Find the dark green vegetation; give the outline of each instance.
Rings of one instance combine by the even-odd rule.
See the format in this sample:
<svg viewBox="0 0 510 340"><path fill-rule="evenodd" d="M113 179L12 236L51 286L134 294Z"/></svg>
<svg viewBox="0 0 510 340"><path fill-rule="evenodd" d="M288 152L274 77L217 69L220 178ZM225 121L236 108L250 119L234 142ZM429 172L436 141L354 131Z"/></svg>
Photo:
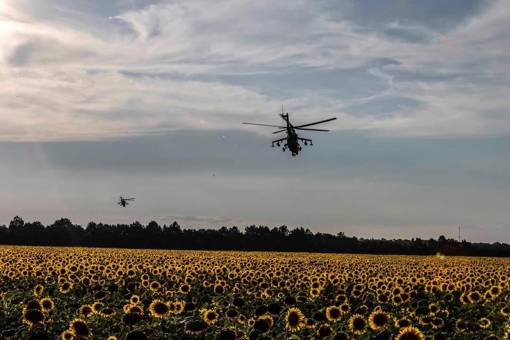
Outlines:
<svg viewBox="0 0 510 340"><path fill-rule="evenodd" d="M286 225L271 229L265 226L247 226L243 232L237 227L214 229L183 229L175 222L170 225L161 226L154 221L145 226L138 222L113 225L91 222L84 228L65 218L55 221L52 225L45 226L39 222L26 223L19 217L15 217L10 223L8 227L0 226L0 244L9 245L72 246L147 249L229 250L264 251L290 251L332 253L433 255L440 253L446 255L510 257L510 244L477 244L464 241L460 242L442 236L437 239L423 240L418 238L410 240L360 239L353 237L348 237L341 232L336 235L311 231L302 227L289 230Z"/></svg>

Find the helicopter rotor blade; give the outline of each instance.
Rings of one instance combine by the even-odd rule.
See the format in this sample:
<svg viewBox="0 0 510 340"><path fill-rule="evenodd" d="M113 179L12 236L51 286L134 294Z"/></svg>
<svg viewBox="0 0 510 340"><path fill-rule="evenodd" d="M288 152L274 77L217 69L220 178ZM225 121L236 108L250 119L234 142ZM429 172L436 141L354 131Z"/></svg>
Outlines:
<svg viewBox="0 0 510 340"><path fill-rule="evenodd" d="M128 201L132 201L133 200L134 202L135 198L127 198L123 200Z"/></svg>
<svg viewBox="0 0 510 340"><path fill-rule="evenodd" d="M243 124L248 125L254 125L261 126L274 127L282 129L285 128L285 127L273 125L262 124L252 123L247 123L243 122Z"/></svg>
<svg viewBox="0 0 510 340"><path fill-rule="evenodd" d="M286 131L286 129L282 129L284 130L280 130L272 133L275 134L280 133Z"/></svg>
<svg viewBox="0 0 510 340"><path fill-rule="evenodd" d="M331 130L320 129L316 129L302 128L295 127L296 130L300 130L315 131L327 132Z"/></svg>
<svg viewBox="0 0 510 340"><path fill-rule="evenodd" d="M338 119L336 118L337 117L325 120L312 123L302 125L298 126L295 126L295 128L299 128L304 127L315 125L327 122Z"/></svg>

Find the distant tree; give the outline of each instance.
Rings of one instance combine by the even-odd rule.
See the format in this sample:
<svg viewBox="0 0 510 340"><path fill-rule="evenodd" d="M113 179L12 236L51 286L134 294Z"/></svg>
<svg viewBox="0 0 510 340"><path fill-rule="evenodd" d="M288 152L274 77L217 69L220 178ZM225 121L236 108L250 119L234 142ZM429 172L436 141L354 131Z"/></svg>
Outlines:
<svg viewBox="0 0 510 340"><path fill-rule="evenodd" d="M69 246L110 247L137 248L191 249L282 251L298 251L347 253L435 255L438 251L449 256L461 255L484 256L503 256L510 257L510 245L499 243L490 244L459 242L451 238L447 239L442 235L437 239L423 240L419 238L407 240L366 239L346 236L342 231L334 235L319 232L315 233L302 227L296 228L290 231L287 226L273 227L251 225L246 227L243 232L236 226L229 228L225 226L218 229L182 229L177 222L162 227L153 220L146 227L137 221L130 224L121 224L113 225L91 222L87 224L86 229L74 224L68 218L62 218L45 227L39 221L26 223L21 217L17 216L9 223L9 227L0 226L0 244Z"/></svg>
<svg viewBox="0 0 510 340"><path fill-rule="evenodd" d="M4 225L0 225L0 244L8 244L10 243L9 234L8 228Z"/></svg>

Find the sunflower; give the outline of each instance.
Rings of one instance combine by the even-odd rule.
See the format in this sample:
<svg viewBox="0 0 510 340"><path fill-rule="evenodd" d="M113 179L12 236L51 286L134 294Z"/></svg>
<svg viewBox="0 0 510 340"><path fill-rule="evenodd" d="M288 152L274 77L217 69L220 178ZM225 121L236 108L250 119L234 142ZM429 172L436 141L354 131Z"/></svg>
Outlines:
<svg viewBox="0 0 510 340"><path fill-rule="evenodd" d="M85 320L79 319L75 319L70 323L69 327L69 331L75 336L80 337L89 337L93 334L92 333L88 325Z"/></svg>
<svg viewBox="0 0 510 340"><path fill-rule="evenodd" d="M352 332L356 335L359 335L364 333L366 329L367 323L367 322L363 316L358 314L354 314L349 320L349 327Z"/></svg>
<svg viewBox="0 0 510 340"><path fill-rule="evenodd" d="M70 340L74 339L74 336L72 332L68 330L67 330L63 332L60 337L61 340Z"/></svg>
<svg viewBox="0 0 510 340"><path fill-rule="evenodd" d="M316 333L319 338L322 338L327 337L332 334L332 330L328 324L324 324L320 326Z"/></svg>
<svg viewBox="0 0 510 340"><path fill-rule="evenodd" d="M333 338L333 340L349 340L350 338L347 333L343 332L339 332L341 333L337 333Z"/></svg>
<svg viewBox="0 0 510 340"><path fill-rule="evenodd" d="M224 293L225 291L225 289L222 285L218 284L214 286L214 293L220 295Z"/></svg>
<svg viewBox="0 0 510 340"><path fill-rule="evenodd" d="M341 314L345 314L349 313L350 309L350 305L348 303L344 303L339 306L339 307Z"/></svg>
<svg viewBox="0 0 510 340"><path fill-rule="evenodd" d="M207 323L211 325L211 324L215 324L218 321L219 317L218 313L212 310L206 310L203 315L203 320Z"/></svg>
<svg viewBox="0 0 510 340"><path fill-rule="evenodd" d="M237 319L238 322L242 324L244 324L246 322L247 318L245 315L242 314L241 313Z"/></svg>
<svg viewBox="0 0 510 340"><path fill-rule="evenodd" d="M456 325L456 329L460 332L463 332L467 330L468 326L468 324L461 319L458 319L455 324Z"/></svg>
<svg viewBox="0 0 510 340"><path fill-rule="evenodd" d="M395 326L399 328L405 328L411 326L411 322L408 318L404 317L395 321Z"/></svg>
<svg viewBox="0 0 510 340"><path fill-rule="evenodd" d="M508 307L503 307L500 311L502 315L506 317L510 316L510 308Z"/></svg>
<svg viewBox="0 0 510 340"><path fill-rule="evenodd" d="M103 300L107 295L107 293L105 291L101 290L97 292L94 295L94 299L98 301Z"/></svg>
<svg viewBox="0 0 510 340"><path fill-rule="evenodd" d="M116 314L115 310L109 307L102 309L99 314L100 314L100 316L107 318L114 316Z"/></svg>
<svg viewBox="0 0 510 340"><path fill-rule="evenodd" d="M282 307L276 302L274 302L268 305L268 310L271 315L279 315L282 309Z"/></svg>
<svg viewBox="0 0 510 340"><path fill-rule="evenodd" d="M179 287L179 292L182 294L188 294L191 290L191 286L188 284L184 284Z"/></svg>
<svg viewBox="0 0 510 340"><path fill-rule="evenodd" d="M239 316L239 312L237 310L233 309L229 309L225 314L225 315L228 319L233 320L237 319Z"/></svg>
<svg viewBox="0 0 510 340"><path fill-rule="evenodd" d="M331 306L327 308L326 309L326 316L328 320L328 321L333 322L339 321L342 317L342 311L339 307L335 306Z"/></svg>
<svg viewBox="0 0 510 340"><path fill-rule="evenodd" d="M43 312L49 312L54 308L54 304L52 300L49 298L42 298L40 302L42 309Z"/></svg>
<svg viewBox="0 0 510 340"><path fill-rule="evenodd" d="M482 317L479 321L479 323L480 327L485 329L489 327L491 325L491 321L488 319L484 317Z"/></svg>
<svg viewBox="0 0 510 340"><path fill-rule="evenodd" d="M27 310L26 307L23 312L23 322L27 324L31 327L37 324L43 324L45 320L45 317L41 310L37 309L31 309Z"/></svg>
<svg viewBox="0 0 510 340"><path fill-rule="evenodd" d="M188 322L187 322L184 327L185 333L187 334L198 335L205 331L206 330L208 325L205 321L201 320L193 320Z"/></svg>
<svg viewBox="0 0 510 340"><path fill-rule="evenodd" d="M468 298L471 303L476 304L474 303L479 303L483 300L483 296L477 291L473 291L468 294Z"/></svg>
<svg viewBox="0 0 510 340"><path fill-rule="evenodd" d="M375 311L370 314L369 319L369 323L370 327L374 330L379 331L383 330L387 328L391 319L390 315L387 313L383 311Z"/></svg>
<svg viewBox="0 0 510 340"><path fill-rule="evenodd" d="M443 327L444 325L444 320L442 318L436 317L434 318L433 318L430 324L434 329L438 329Z"/></svg>
<svg viewBox="0 0 510 340"><path fill-rule="evenodd" d="M142 318L141 314L132 312L129 312L122 317L122 322L127 325L131 326L136 324L140 322L142 319Z"/></svg>
<svg viewBox="0 0 510 340"><path fill-rule="evenodd" d="M140 330L134 330L130 332L129 332L125 338L125 340L147 340L148 338L146 334L142 331Z"/></svg>
<svg viewBox="0 0 510 340"><path fill-rule="evenodd" d="M500 295L502 290L500 286L498 285L494 286L492 286L489 290L489 291L491 295L491 296L496 297Z"/></svg>
<svg viewBox="0 0 510 340"><path fill-rule="evenodd" d="M444 333L438 333L434 334L433 340L447 340L450 338Z"/></svg>
<svg viewBox="0 0 510 340"><path fill-rule="evenodd" d="M406 328L402 328L395 339L396 340L424 340L424 336L423 335L419 329L414 327L404 327Z"/></svg>
<svg viewBox="0 0 510 340"><path fill-rule="evenodd" d="M261 319L256 320L254 323L253 328L262 332L262 333L266 333L269 332L270 328L270 323L266 320L261 318Z"/></svg>
<svg viewBox="0 0 510 340"><path fill-rule="evenodd" d="M180 301L176 301L172 304L174 304L174 309L173 313L175 314L179 314L183 312L184 310L185 305L184 302Z"/></svg>
<svg viewBox="0 0 510 340"><path fill-rule="evenodd" d="M163 318L167 317L170 313L170 309L168 304L160 300L155 300L150 304L149 309L152 316L158 318Z"/></svg>
<svg viewBox="0 0 510 340"><path fill-rule="evenodd" d="M156 292L162 287L160 283L158 281L154 281L150 283L149 288L152 292Z"/></svg>
<svg viewBox="0 0 510 340"><path fill-rule="evenodd" d="M318 289L314 288L313 288L311 289L310 290L310 296L314 298L318 297L320 295L320 291Z"/></svg>
<svg viewBox="0 0 510 340"><path fill-rule="evenodd" d="M137 295L132 295L130 299L130 303L132 304L136 304L135 305L139 303L140 303L140 297Z"/></svg>
<svg viewBox="0 0 510 340"><path fill-rule="evenodd" d="M88 317L94 313L94 310L92 306L88 305L82 305L79 309L78 311L79 313L80 314L87 318Z"/></svg>
<svg viewBox="0 0 510 340"><path fill-rule="evenodd" d="M378 303L383 304L385 304L389 302L389 297L387 295L383 294L379 294L378 293L377 298Z"/></svg>
<svg viewBox="0 0 510 340"><path fill-rule="evenodd" d="M95 302L92 306L93 313L95 314L99 314L102 309L104 306L105 305L101 302Z"/></svg>
<svg viewBox="0 0 510 340"><path fill-rule="evenodd" d="M39 301L35 299L36 300L31 300L27 305L25 309L27 310L36 309L38 310L42 310L42 307Z"/></svg>
<svg viewBox="0 0 510 340"><path fill-rule="evenodd" d="M117 337L115 336L110 336L106 339L109 340L117 340Z"/></svg>
<svg viewBox="0 0 510 340"><path fill-rule="evenodd" d="M241 308L245 305L245 303L244 299L240 297L237 297L232 300L231 304L236 307Z"/></svg>
<svg viewBox="0 0 510 340"><path fill-rule="evenodd" d="M65 281L60 285L59 290L61 293L65 294L67 293L72 289L73 285L71 282Z"/></svg>
<svg viewBox="0 0 510 340"><path fill-rule="evenodd" d="M44 289L45 288L41 285L36 285L34 288L34 295L36 296L40 296L42 293Z"/></svg>
<svg viewBox="0 0 510 340"><path fill-rule="evenodd" d="M305 321L305 317L301 311L297 308L290 308L287 312L285 318L285 326L289 331L294 332L298 331L303 327L304 327L306 323Z"/></svg>
<svg viewBox="0 0 510 340"><path fill-rule="evenodd" d="M432 315L434 315L439 312L439 307L436 303L433 303L429 304L429 313Z"/></svg>
<svg viewBox="0 0 510 340"><path fill-rule="evenodd" d="M317 312L313 314L313 319L317 321L318 322L326 322L327 320L327 318L326 314L320 311Z"/></svg>

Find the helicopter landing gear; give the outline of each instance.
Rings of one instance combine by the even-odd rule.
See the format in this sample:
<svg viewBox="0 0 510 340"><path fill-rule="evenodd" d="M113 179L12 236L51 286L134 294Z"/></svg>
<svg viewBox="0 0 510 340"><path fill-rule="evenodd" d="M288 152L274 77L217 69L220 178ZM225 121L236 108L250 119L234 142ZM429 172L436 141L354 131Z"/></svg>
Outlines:
<svg viewBox="0 0 510 340"><path fill-rule="evenodd" d="M272 144L272 147L274 147L274 144Z"/></svg>
<svg viewBox="0 0 510 340"><path fill-rule="evenodd" d="M304 142L305 146L309 145L308 144L307 141Z"/></svg>
<svg viewBox="0 0 510 340"><path fill-rule="evenodd" d="M296 154L294 153L292 153L292 156L296 156Z"/></svg>
<svg viewBox="0 0 510 340"><path fill-rule="evenodd" d="M278 141L277 146L280 147L280 143Z"/></svg>
<svg viewBox="0 0 510 340"><path fill-rule="evenodd" d="M282 149L284 153L286 150L286 148L284 147Z"/></svg>

